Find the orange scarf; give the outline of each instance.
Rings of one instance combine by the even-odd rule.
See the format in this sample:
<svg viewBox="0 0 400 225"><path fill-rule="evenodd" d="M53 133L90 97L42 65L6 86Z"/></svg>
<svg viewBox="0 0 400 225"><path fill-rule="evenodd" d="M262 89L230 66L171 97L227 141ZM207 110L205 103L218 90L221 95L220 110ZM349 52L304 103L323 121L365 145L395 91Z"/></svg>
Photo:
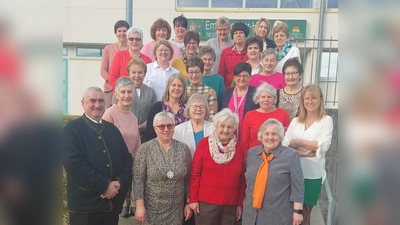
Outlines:
<svg viewBox="0 0 400 225"><path fill-rule="evenodd" d="M269 162L274 158L274 154L270 154L267 159L267 157L265 152L263 150L262 155L264 162L260 165L255 182L253 194L253 207L257 209L260 209L262 205L263 200L266 189L268 179L269 167Z"/></svg>

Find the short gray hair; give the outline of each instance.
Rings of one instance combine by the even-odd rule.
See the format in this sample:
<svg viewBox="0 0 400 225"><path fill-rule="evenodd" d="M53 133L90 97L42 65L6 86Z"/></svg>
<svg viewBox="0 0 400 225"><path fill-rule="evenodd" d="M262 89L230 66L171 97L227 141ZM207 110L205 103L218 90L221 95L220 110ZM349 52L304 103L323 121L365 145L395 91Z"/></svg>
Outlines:
<svg viewBox="0 0 400 225"><path fill-rule="evenodd" d="M132 91L134 87L134 83L131 80L130 78L126 77L119 77L116 82L115 88L115 92L118 92L119 91L121 87L125 87L126 86L131 85L131 86Z"/></svg>
<svg viewBox="0 0 400 225"><path fill-rule="evenodd" d="M132 27L128 29L126 35L128 38L129 36L130 35L134 33L137 33L141 36L139 37L143 39L143 31L139 28Z"/></svg>
<svg viewBox="0 0 400 225"><path fill-rule="evenodd" d="M217 18L215 24L215 26L216 30L218 26L226 25L228 28L229 31L231 27L230 26L230 22L228 18L224 16L220 16L222 17Z"/></svg>
<svg viewBox="0 0 400 225"><path fill-rule="evenodd" d="M274 55L277 61L278 61L278 52L274 49L272 48L268 48L262 52L261 57L261 61L268 55Z"/></svg>
<svg viewBox="0 0 400 225"><path fill-rule="evenodd" d="M158 113L154 116L153 123L153 127L155 127L157 123L164 120L169 120L167 119L171 120L171 121L175 126L175 121L174 116L169 112L165 112L163 111Z"/></svg>
<svg viewBox="0 0 400 225"><path fill-rule="evenodd" d="M87 92L92 91L99 92L103 93L104 96L104 93L102 89L98 87L94 86L90 87L88 87L88 88L84 90L82 97L82 100L84 100L87 94Z"/></svg>
<svg viewBox="0 0 400 225"><path fill-rule="evenodd" d="M217 124L220 122L226 121L228 119L233 119L234 121L234 127L236 130L239 122L239 118L237 114L232 112L230 109L226 108L225 108L223 109L212 117L212 119L214 127L217 127Z"/></svg>
<svg viewBox="0 0 400 225"><path fill-rule="evenodd" d="M189 119L190 119L190 115L189 112L191 104L196 101L202 101L204 104L206 112L205 118L207 118L209 115L209 105L207 100L205 96L201 94L197 93L194 93L189 99L187 103L186 104L184 111L184 116Z"/></svg>
<svg viewBox="0 0 400 225"><path fill-rule="evenodd" d="M284 128L281 122L276 119L272 118L270 118L263 123L259 129L258 134L258 139L261 143L262 141L262 135L266 129L270 126L275 125L277 126L278 134L280 138L280 142L282 142L284 138Z"/></svg>
<svg viewBox="0 0 400 225"><path fill-rule="evenodd" d="M262 84L258 87L257 88L255 92L254 91L253 102L256 104L258 104L258 100L260 96L263 91L267 92L274 97L274 106L276 105L277 101L277 90L272 86L266 82L262 82Z"/></svg>

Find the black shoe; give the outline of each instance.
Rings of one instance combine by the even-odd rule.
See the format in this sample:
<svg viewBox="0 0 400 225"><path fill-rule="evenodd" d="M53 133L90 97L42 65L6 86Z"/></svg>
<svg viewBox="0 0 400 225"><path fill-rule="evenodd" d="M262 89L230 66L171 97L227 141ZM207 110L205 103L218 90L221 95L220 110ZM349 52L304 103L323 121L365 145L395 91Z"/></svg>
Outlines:
<svg viewBox="0 0 400 225"><path fill-rule="evenodd" d="M128 207L126 207L124 206L122 210L120 215L118 216L125 218L129 217L129 214Z"/></svg>
<svg viewBox="0 0 400 225"><path fill-rule="evenodd" d="M130 207L130 215L134 216L135 214L135 208L134 207Z"/></svg>

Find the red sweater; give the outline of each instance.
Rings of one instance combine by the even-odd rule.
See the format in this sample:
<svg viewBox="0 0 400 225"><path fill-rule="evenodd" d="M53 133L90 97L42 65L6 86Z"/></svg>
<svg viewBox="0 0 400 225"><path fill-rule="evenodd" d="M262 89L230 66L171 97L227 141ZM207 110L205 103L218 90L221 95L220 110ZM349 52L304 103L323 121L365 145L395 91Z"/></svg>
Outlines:
<svg viewBox="0 0 400 225"><path fill-rule="evenodd" d="M225 205L236 205L243 208L243 201L245 188L244 169L245 171L244 162L244 154L242 145L238 142L236 145L236 152L232 160L226 164L219 164L215 163L210 154L208 142L208 137L204 137L199 143L194 154L191 171L190 180L190 195L189 199L191 203L202 201L210 204Z"/></svg>
<svg viewBox="0 0 400 225"><path fill-rule="evenodd" d="M119 77L128 76L127 66L132 57L130 55L128 50L117 51L112 62L111 68L109 74L108 82L113 88L114 90L116 82L116 81ZM141 54L140 53L140 58L147 64L152 62L150 58L145 55Z"/></svg>
<svg viewBox="0 0 400 225"><path fill-rule="evenodd" d="M261 145L261 143L258 139L258 132L262 124L267 120L271 118L274 118L281 122L285 130L285 132L290 123L290 118L287 112L283 109L278 108L272 112L268 113L263 113L256 110L252 110L247 113L243 121L241 137L241 141L245 150L245 155L247 155L247 150L255 146Z"/></svg>
<svg viewBox="0 0 400 225"><path fill-rule="evenodd" d="M233 46L232 46L225 49L221 52L219 68L218 69L218 74L219 74L224 78L225 86L225 90L227 90L231 88L234 75L234 69L237 64L241 62L245 62L248 61L248 57L246 51L247 50L244 50L240 53L236 51L232 51Z"/></svg>

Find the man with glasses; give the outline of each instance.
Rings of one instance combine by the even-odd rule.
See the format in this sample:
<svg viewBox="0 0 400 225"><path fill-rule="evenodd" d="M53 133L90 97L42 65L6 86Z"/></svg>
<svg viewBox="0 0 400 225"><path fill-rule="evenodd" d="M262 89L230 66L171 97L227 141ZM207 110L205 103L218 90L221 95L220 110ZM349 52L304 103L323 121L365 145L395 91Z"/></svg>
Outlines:
<svg viewBox="0 0 400 225"><path fill-rule="evenodd" d="M97 87L90 87L85 90L81 101L84 113L81 117L67 124L64 128L63 137L64 141L63 152L63 161L67 176L67 187L68 209L70 213L70 225L117 225L124 200L130 184L132 180L132 157L129 152L120 132L114 125L102 119L105 109L105 96L102 90Z"/></svg>

